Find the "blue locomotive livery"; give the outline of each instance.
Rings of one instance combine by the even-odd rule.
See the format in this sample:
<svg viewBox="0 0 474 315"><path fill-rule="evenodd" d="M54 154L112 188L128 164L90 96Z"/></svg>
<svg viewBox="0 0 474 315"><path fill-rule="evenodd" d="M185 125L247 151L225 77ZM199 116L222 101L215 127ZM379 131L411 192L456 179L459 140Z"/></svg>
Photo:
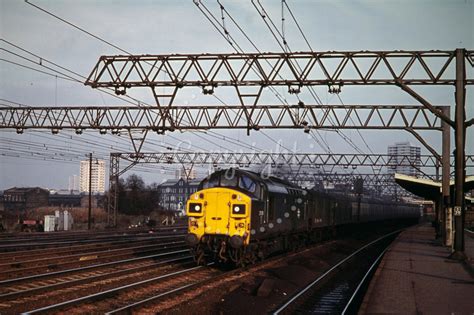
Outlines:
<svg viewBox="0 0 474 315"><path fill-rule="evenodd" d="M334 233L337 229L367 222L397 219L417 219L420 214L419 206L385 201L380 199L364 198L359 199L355 197L342 194L327 193L311 190L306 190L292 183L275 177L265 177L250 171L231 168L217 171L202 181L197 192L191 195L187 202L186 211L188 218L188 233L185 240L191 248L198 264L204 264L212 261L230 263L240 266L252 263L275 252L294 248L302 244L316 241Z"/></svg>

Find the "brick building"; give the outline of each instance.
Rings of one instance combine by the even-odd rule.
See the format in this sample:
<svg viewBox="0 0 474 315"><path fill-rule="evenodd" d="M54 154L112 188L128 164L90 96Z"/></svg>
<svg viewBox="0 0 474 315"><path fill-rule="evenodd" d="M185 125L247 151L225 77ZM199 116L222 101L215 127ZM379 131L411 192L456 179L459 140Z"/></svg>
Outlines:
<svg viewBox="0 0 474 315"><path fill-rule="evenodd" d="M45 189L38 187L28 187L22 188L14 187L4 191L3 198L5 211L17 211L20 213L24 213L29 210L44 206L48 206L49 200L49 191Z"/></svg>

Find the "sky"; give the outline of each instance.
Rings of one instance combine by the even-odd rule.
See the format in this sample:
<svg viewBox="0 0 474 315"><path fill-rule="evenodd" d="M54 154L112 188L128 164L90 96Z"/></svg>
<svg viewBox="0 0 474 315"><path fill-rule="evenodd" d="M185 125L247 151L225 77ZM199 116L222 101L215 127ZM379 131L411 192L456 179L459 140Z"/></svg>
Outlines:
<svg viewBox="0 0 474 315"><path fill-rule="evenodd" d="M474 49L474 0L446 1L427 0L397 1L334 1L286 0L289 6L314 51L405 50L453 50L457 48ZM88 75L101 55L116 55L122 52L60 21L24 1L12 0L0 0L0 106L11 106L12 102L32 106L109 105L125 105L126 103L82 84L25 68L21 65L51 73L52 71L13 54L27 57L37 62L38 58L21 51L18 47L84 76ZM211 53L230 53L234 50L213 27L192 1L61 1L31 0L29 2L133 54ZM95 158L108 160L109 152L130 152L132 148L126 136L99 135L95 130L79 136L65 130L54 136L48 131L28 131L20 135L13 130L0 129L0 190L12 187L38 186L57 189L67 188L69 176L79 173L79 161L92 151ZM218 131L211 135L200 132L173 132L163 136L153 135L146 141L143 151L154 152L178 147L189 150L251 151L253 146L258 150L326 153L327 148L318 144L326 142L333 153L356 153L356 149L365 153L386 153L388 145L402 140L420 145L412 135L401 131L365 131L347 130L340 132L321 130L314 134L318 141L299 130L277 130L251 133L248 137L245 131L232 130ZM261 52L280 52L281 48L273 37L250 1L222 0L224 6ZM415 100L396 87L347 87L339 94L345 104L417 104ZM147 183L160 182L173 176L173 165L159 166L135 166L123 176L134 172L143 177ZM454 104L453 87L413 87L434 105ZM284 10L284 26L286 39L293 51L305 51L309 49L288 12ZM178 94L175 104L194 104L207 101L198 89L191 88ZM281 1L260 0L263 7L281 30ZM246 52L255 52L255 48L243 37L227 16L224 21L229 31ZM340 100L325 87L314 87L323 104L340 104ZM440 152L442 135L434 130L420 133L428 143ZM149 89L130 89L129 94L146 102L153 102ZM216 90L216 95L230 104L237 101L235 95L225 88ZM472 87L467 86L467 119L474 117ZM221 22L221 12L216 1L201 1ZM474 133L470 127L466 144L468 154L474 154ZM292 104L298 100L283 88L276 89ZM299 95L308 104L313 102L308 93ZM261 101L272 100L270 94ZM468 76L473 74L472 69L468 69Z"/></svg>

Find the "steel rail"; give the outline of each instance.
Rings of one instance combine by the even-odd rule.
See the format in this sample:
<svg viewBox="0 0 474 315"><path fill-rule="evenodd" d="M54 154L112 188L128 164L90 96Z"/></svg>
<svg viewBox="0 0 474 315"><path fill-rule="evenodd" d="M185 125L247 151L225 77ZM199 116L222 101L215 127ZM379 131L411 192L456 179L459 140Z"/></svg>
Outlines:
<svg viewBox="0 0 474 315"><path fill-rule="evenodd" d="M140 239L140 240L129 239L121 241L118 240L116 241L104 243L95 243L79 245L71 246L66 246L54 247L55 250L60 251L64 249L65 251L70 253L83 252L87 252L87 250L97 250L106 246L109 249L116 248L122 246L122 248L130 248L136 245L134 243L140 242L144 243L149 242L153 242L157 240L156 238L149 238L151 239L144 240ZM49 255L48 251L50 248L45 249L41 248L39 249L23 250L17 251L13 251L1 252L2 256L0 259L0 261L6 261L12 259L23 258L26 256L31 257ZM185 234L177 234L177 238L182 236ZM172 238L172 236L168 237L164 237L165 239ZM161 239L164 236L160 236Z"/></svg>
<svg viewBox="0 0 474 315"><path fill-rule="evenodd" d="M75 244L87 244L100 243L108 240L109 239L104 240L99 239L95 239L93 240L89 240L67 241L56 242L34 243L28 243L12 244L0 245L0 250L2 249L22 247L35 247L49 245ZM175 235L164 236L150 237L143 236L139 237L134 237L137 241L140 240L159 239L176 237L174 236L179 235L181 236L185 234L177 234ZM121 236L118 236L113 239L116 239Z"/></svg>
<svg viewBox="0 0 474 315"><path fill-rule="evenodd" d="M128 289L150 283L177 275L203 268L203 265L194 267L182 270L159 276L152 278L129 284L97 293L66 301L59 303L36 309L22 313L23 314L32 314L44 312L62 308L63 307L72 305L89 300L102 297Z"/></svg>
<svg viewBox="0 0 474 315"><path fill-rule="evenodd" d="M388 247L382 251L382 252L376 259L370 267L354 291L352 295L343 310L341 314L345 315L347 311L352 303L352 302L359 292L359 291L362 286L366 281L366 280L372 272L373 269L377 266L378 266L379 262L382 258L388 249Z"/></svg>
<svg viewBox="0 0 474 315"><path fill-rule="evenodd" d="M46 257L34 259L26 260L16 260L12 262L0 262L0 268L5 267L9 267L13 264L17 265L20 264L22 265L34 263L39 263L47 261L53 261L59 259L64 263L68 263L70 262L65 260L72 258L88 256L97 255L97 259L108 258L111 256L138 255L144 253L152 251L167 249L174 247L179 246L185 243L184 241L175 241L177 242L158 243L146 245L137 246L125 248L121 248L102 250L90 252L79 253L75 254L52 257ZM44 265L36 265L36 267L44 267ZM144 250L134 251L138 249L142 249Z"/></svg>
<svg viewBox="0 0 474 315"><path fill-rule="evenodd" d="M0 238L0 245L5 244L17 242L40 241L54 241L71 240L75 240L79 238L82 240L99 240L117 238L130 237L149 236L168 235L169 231L161 231L159 230L152 233L148 231L141 231L137 233L131 233L121 232L110 234L98 234L78 235L74 234L58 235L48 235L42 232L34 235L30 237L18 236L18 235L6 238ZM174 230L177 230L175 231L187 229L187 226L183 226Z"/></svg>
<svg viewBox="0 0 474 315"><path fill-rule="evenodd" d="M96 251L102 249L110 250L112 249L121 248L123 249L132 248L137 245L136 243L144 244L157 242L155 239L150 239L145 241L143 240L130 240L118 241L103 243L94 243L89 245L87 244L83 245L69 246L54 247L54 249L62 254L67 253L71 255L77 253L86 253L90 251ZM13 259L23 259L27 258L49 256L51 255L50 248L45 249L38 249L26 250L3 252L0 258L0 262L9 262Z"/></svg>
<svg viewBox="0 0 474 315"><path fill-rule="evenodd" d="M39 292L54 288L81 283L87 281L95 281L100 280L104 278L126 274L135 272L139 271L153 267L175 262L182 260L192 260L193 256L184 256L182 257L176 258L149 264L143 266L139 266L102 274L89 276L87 277L65 281L55 283L36 287L20 291L16 291L0 294L0 299L12 298L21 296L26 294L30 294L35 292Z"/></svg>
<svg viewBox="0 0 474 315"><path fill-rule="evenodd" d="M39 236L42 238L71 237L92 236L97 236L101 237L109 235L111 236L116 235L121 235L148 234L151 230L155 233L164 232L165 230L176 229L183 229L188 227L185 225L176 225L174 226L166 226L150 228L141 228L127 229L127 228L108 230L97 230L92 233L87 230L57 231L53 233L35 232L28 233L26 232L7 232L0 234L0 240L16 239L20 239L24 238L29 239Z"/></svg>
<svg viewBox="0 0 474 315"><path fill-rule="evenodd" d="M167 296L172 294L201 284L208 280L207 279L205 280L199 281L179 287L171 290L145 299L125 306L105 313L107 315L116 314L121 312L128 311L136 307L138 307L146 304L157 299Z"/></svg>
<svg viewBox="0 0 474 315"><path fill-rule="evenodd" d="M28 276L18 278L3 280L0 281L0 285L9 284L22 281L29 280L34 280L52 276L54 276L73 272L89 270L110 266L122 264L159 257L181 253L189 252L189 249L185 249L183 250L163 253L141 257L133 258L117 261L110 262L75 268L46 273Z"/></svg>
<svg viewBox="0 0 474 315"><path fill-rule="evenodd" d="M274 315L279 314L283 311L294 302L301 296L311 288L318 283L337 268L356 255L365 249L382 240L394 234L399 233L405 229L400 229L393 232L387 234L365 245L354 252L340 261L308 285L293 296L289 300L276 310L273 313Z"/></svg>

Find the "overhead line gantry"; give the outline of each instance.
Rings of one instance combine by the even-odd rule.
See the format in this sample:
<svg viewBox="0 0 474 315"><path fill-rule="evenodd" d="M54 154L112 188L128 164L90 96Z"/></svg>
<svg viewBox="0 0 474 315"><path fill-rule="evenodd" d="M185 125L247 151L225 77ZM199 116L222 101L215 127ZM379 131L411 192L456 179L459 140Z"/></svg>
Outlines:
<svg viewBox="0 0 474 315"><path fill-rule="evenodd" d="M263 89L270 86L287 86L289 94L299 94L302 86L327 86L330 93L339 93L344 86L376 86L391 85L396 86L414 98L427 111L439 118L440 124L428 130L443 130L443 143L441 155L430 147L412 126L398 126L414 135L434 155L442 156L443 174L443 200L445 205L449 205L449 156L451 151L449 141L449 126L455 130L455 191L454 212L456 229L454 247L456 255L464 250L463 230L466 129L474 123L474 119L466 120L465 109L466 85L474 85L474 77L471 70L466 76L466 64L474 68L474 50L458 49L450 51L382 51L262 53L208 54L130 55L122 56L101 56L85 83L94 88L104 87L113 88L118 95L124 95L129 88L149 87L156 102L155 109L161 117L145 129L160 132L176 130L183 125L184 116L176 115L182 106L173 106L178 90L188 87L201 87L204 94L213 94L217 88L228 87L235 89L239 102L232 110L240 112L237 120L228 119L229 111L225 109L208 121L206 128L219 128L219 124L213 124L216 118L220 123L223 116L228 122L226 128L234 126L231 121L239 121L239 128L246 124L247 133L267 125L276 128L325 128L319 123L320 117L312 114L311 107L301 102L285 109L292 124L274 124L274 117L268 117L268 111L259 104ZM452 119L448 108L434 106L412 87L421 85L452 86L455 91L455 113ZM343 120L334 120L332 128L365 128L361 120L351 126L345 115ZM181 108L181 113L186 112L186 120L197 122L191 118L207 119L207 114L197 112L191 113ZM344 111L352 112L350 106L343 106ZM103 122L97 115L96 126ZM137 153L142 145L134 145ZM386 125L380 124L381 128L391 129ZM334 109L326 108L329 114ZM301 115L307 115L304 119L300 119ZM50 128L58 131L58 126ZM224 108L233 106L220 105ZM146 138L146 133L140 141Z"/></svg>
<svg viewBox="0 0 474 315"><path fill-rule="evenodd" d="M158 108L163 117L173 126L174 122L169 113L178 89L189 86L200 86L205 94L213 94L215 88L225 86L234 86L248 122L247 132L258 127L250 118L259 100L263 89L268 86L288 86L288 93L299 93L302 86L327 85L330 92L339 93L344 85L396 85L455 130L455 193L454 210L456 231L454 244L455 256L464 257L463 220L464 209L465 151L466 129L474 123L474 119L466 120L465 108L466 86L474 84L472 72L466 77L466 64L474 65L474 50L458 49L451 51L380 51L268 53L198 54L102 56L84 84L94 87L114 87L117 94L125 94L127 89L134 87L151 87ZM446 85L453 86L455 90L455 114L452 120L449 113L437 109L421 95L412 89L412 85ZM443 200L445 205L449 204L449 139L443 138L443 192ZM423 144L423 138L414 134ZM249 87L255 87L251 92L247 91ZM252 73L256 68L258 75ZM293 66L298 63L302 68Z"/></svg>

